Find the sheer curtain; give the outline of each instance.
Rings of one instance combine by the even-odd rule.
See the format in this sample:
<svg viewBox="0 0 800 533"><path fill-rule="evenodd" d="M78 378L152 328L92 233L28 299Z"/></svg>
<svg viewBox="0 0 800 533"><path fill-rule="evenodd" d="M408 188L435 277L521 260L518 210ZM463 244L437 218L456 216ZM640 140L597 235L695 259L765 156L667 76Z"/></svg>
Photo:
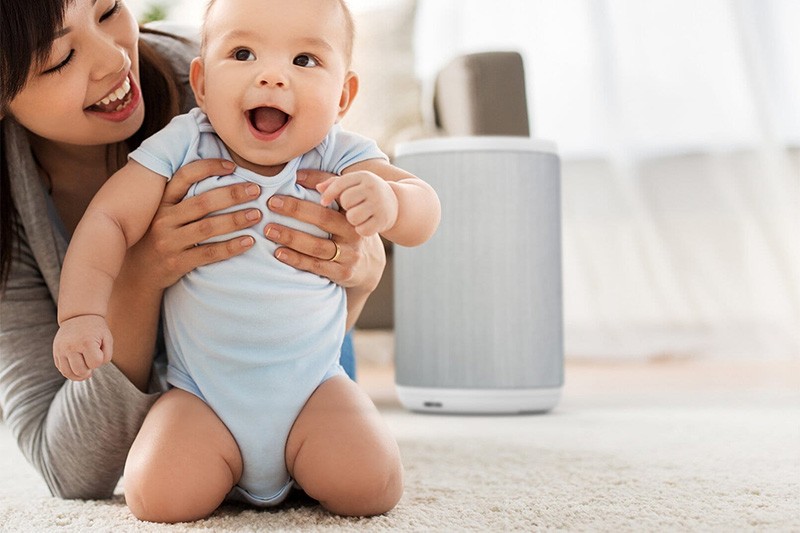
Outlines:
<svg viewBox="0 0 800 533"><path fill-rule="evenodd" d="M438 68L458 53L491 49L514 49L524 54L533 133L558 142L563 161L564 269L566 344L568 356L648 357L657 356L800 357L800 48L800 2L789 0L558 0L420 0L417 40L420 78L429 81Z"/></svg>

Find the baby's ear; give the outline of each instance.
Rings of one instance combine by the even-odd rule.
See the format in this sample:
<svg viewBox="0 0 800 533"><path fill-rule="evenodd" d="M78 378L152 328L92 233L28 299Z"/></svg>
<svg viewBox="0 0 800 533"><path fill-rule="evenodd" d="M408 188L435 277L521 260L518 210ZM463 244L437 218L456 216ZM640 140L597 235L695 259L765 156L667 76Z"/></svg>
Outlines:
<svg viewBox="0 0 800 533"><path fill-rule="evenodd" d="M357 74L350 70L346 75L343 85L341 97L340 96L338 119L342 119L346 114L355 98L358 92L359 86L359 82Z"/></svg>
<svg viewBox="0 0 800 533"><path fill-rule="evenodd" d="M205 90L205 83L204 66L202 58L198 57L193 59L190 66L189 81L195 96L195 99L199 107L204 110Z"/></svg>

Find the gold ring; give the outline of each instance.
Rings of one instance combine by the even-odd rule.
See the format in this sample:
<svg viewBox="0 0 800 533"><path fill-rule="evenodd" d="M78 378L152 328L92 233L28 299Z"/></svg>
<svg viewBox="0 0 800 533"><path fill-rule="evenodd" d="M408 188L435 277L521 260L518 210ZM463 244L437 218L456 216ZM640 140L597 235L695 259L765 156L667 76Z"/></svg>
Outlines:
<svg viewBox="0 0 800 533"><path fill-rule="evenodd" d="M336 262L336 261L339 257L341 252L341 248L340 247L336 242L331 239L331 242L334 244L335 248L335 254L328 261L332 262Z"/></svg>

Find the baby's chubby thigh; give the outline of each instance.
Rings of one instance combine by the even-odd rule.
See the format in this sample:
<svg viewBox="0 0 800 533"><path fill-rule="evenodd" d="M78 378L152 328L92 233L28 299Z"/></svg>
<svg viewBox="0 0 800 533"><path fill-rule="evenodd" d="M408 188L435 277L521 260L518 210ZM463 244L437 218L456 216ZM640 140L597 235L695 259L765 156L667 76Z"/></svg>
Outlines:
<svg viewBox="0 0 800 533"><path fill-rule="evenodd" d="M126 501L133 514L140 520L173 523L201 519L211 514L222 502L228 493L241 477L242 461L238 447L230 432L210 407L196 396L183 390L176 388L163 394L149 412L129 453L124 472L124 489Z"/></svg>
<svg viewBox="0 0 800 533"><path fill-rule="evenodd" d="M331 512L348 516L368 516L388 512L398 503L403 491L403 472L398 446L390 430L370 399L352 380L345 376L335 376L320 385L306 403L292 428L286 447L286 464L292 476L304 491Z"/></svg>

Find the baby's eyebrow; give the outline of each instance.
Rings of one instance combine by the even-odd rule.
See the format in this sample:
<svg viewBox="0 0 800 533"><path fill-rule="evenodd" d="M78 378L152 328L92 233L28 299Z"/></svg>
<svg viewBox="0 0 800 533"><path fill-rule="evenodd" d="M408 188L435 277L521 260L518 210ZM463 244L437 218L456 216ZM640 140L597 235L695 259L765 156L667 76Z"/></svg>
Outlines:
<svg viewBox="0 0 800 533"><path fill-rule="evenodd" d="M328 40L319 37L311 36L302 36L295 39L295 42L300 46L304 46L322 48L330 51L334 51L334 48ZM221 41L227 41L241 39L257 39L263 36L260 32L255 32L251 30L240 29L236 28L224 33L221 37Z"/></svg>
<svg viewBox="0 0 800 533"><path fill-rule="evenodd" d="M233 29L223 34L220 38L222 40L231 40L243 38L255 38L259 36L259 33L248 30L237 29Z"/></svg>
<svg viewBox="0 0 800 533"><path fill-rule="evenodd" d="M315 37L307 37L298 39L299 43L304 45L324 48L330 51L334 50L332 45L326 40L321 38Z"/></svg>

